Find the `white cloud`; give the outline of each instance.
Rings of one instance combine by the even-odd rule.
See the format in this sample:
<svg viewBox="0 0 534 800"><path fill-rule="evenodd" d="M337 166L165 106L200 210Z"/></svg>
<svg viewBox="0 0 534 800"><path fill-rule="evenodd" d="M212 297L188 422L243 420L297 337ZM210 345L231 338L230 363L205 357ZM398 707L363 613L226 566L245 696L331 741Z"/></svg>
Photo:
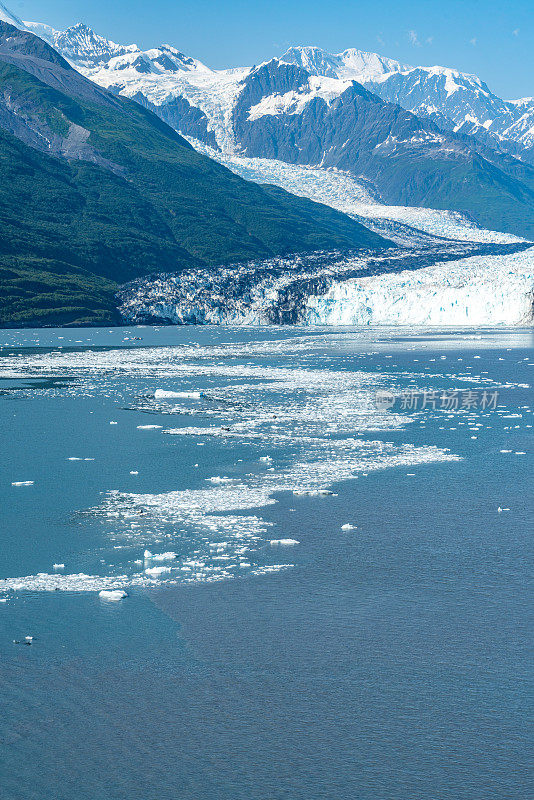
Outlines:
<svg viewBox="0 0 534 800"><path fill-rule="evenodd" d="M419 41L417 33L415 30L409 30L408 33L408 38L412 45L417 46L421 46L421 44Z"/></svg>
<svg viewBox="0 0 534 800"><path fill-rule="evenodd" d="M426 42L429 46L430 45L433 43L434 37L432 36L430 36L426 38Z"/></svg>
<svg viewBox="0 0 534 800"><path fill-rule="evenodd" d="M521 29L517 28L512 31L513 36L517 37L519 34Z"/></svg>
<svg viewBox="0 0 534 800"><path fill-rule="evenodd" d="M468 41L474 48L477 44L477 39L478 38L474 37Z"/></svg>

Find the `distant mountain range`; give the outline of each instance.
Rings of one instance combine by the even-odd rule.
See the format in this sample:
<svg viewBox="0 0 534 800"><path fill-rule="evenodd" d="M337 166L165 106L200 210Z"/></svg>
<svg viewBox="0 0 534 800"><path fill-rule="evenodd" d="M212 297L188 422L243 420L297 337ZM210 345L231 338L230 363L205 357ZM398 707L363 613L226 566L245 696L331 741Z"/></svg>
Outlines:
<svg viewBox="0 0 534 800"><path fill-rule="evenodd" d="M81 24L59 32L44 24L21 21L0 3L0 213L4 232L0 244L0 278L6 289L0 301L0 324L107 324L117 320L115 292L119 284L152 273L218 265L301 252L389 247L389 242L346 215L273 187L247 182L193 148L182 136L228 154L262 158L343 172L356 178L385 203L460 211L484 227L534 239L533 99L508 103L492 94L478 78L442 68L413 68L375 54L354 50L332 55L317 48L292 47L281 57L250 68L214 70L167 44L144 52L135 45L118 45Z"/></svg>
<svg viewBox="0 0 534 800"><path fill-rule="evenodd" d="M317 47L291 47L277 61L298 65L311 75L343 81L356 81L384 100L396 104L420 117L430 117L443 129L474 136L488 145L534 164L534 98L505 101L496 95L476 76L441 67L414 67L376 54L350 49L338 54L331 54ZM205 101L203 89L236 83L253 70L248 68L213 71L201 63L168 46L142 51L134 44L123 46L111 42L80 23L64 31L57 31L47 25L27 22L28 28L46 40L79 68L86 71L97 82L128 94L146 90L148 99L160 106L166 105L168 99L176 97L182 88L184 96L188 95L187 87L182 85L183 72L204 74L204 81L190 74L191 102L201 108ZM331 86L331 91L340 94L344 89L341 82L337 87ZM153 86L155 82L161 84L160 91L154 96ZM133 85L140 76L146 77L137 88ZM195 102L195 86L200 93ZM174 75L177 81L168 80Z"/></svg>
<svg viewBox="0 0 534 800"><path fill-rule="evenodd" d="M490 91L487 85L476 76L441 67L412 67L372 54L350 49L338 55L332 55L314 47L296 47L290 49L281 57L282 61L299 65L313 75L356 80L384 100L396 104L420 117L429 117L444 129L473 136L500 151L508 152L534 164L534 97L506 102Z"/></svg>
<svg viewBox="0 0 534 800"><path fill-rule="evenodd" d="M446 68L413 67L378 55L353 49L334 55L315 47L292 47L281 57L251 68L214 70L167 44L143 52L136 45L118 46L80 23L60 33L45 25L28 22L24 24L59 50L74 66L99 85L141 103L182 134L219 149L252 157L276 158L289 163L340 169L373 184L379 197L386 203L448 209L462 212L485 227L534 238L534 99L506 102L494 95L479 78Z"/></svg>

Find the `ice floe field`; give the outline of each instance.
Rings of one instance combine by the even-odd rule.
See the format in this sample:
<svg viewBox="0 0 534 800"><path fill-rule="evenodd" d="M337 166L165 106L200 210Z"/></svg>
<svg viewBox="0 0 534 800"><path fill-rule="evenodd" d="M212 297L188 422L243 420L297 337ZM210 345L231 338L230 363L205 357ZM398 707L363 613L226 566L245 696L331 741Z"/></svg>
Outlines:
<svg viewBox="0 0 534 800"><path fill-rule="evenodd" d="M277 769L285 795L298 798L295 769L283 771L284 758L295 766L294 725L307 714L338 751L333 758L343 797L354 779L356 764L343 756L343 736L368 752L364 768L358 767L362 797L374 797L373 765L381 736L367 733L377 701L375 682L403 685L410 705L420 690L437 715L422 721L427 737L436 737L449 708L440 707L433 681L441 645L444 671L477 662L477 650L500 643L494 667L510 681L521 666L510 662L509 619L522 614L532 503L526 480L532 469L534 355L530 329L329 328L309 327L137 327L119 329L2 331L0 338L0 394L4 442L0 489L1 524L0 611L6 715L0 729L7 746L7 764L19 763L31 740L10 735L30 712L40 730L47 720L37 688L48 674L51 703L58 703L68 719L50 740L37 739L38 758L80 746L86 760L75 757L78 800L102 799L111 785L89 775L107 722L91 708L91 693L105 691L116 729L127 729L126 740L109 741L109 758L132 767L128 778L110 777L112 792L141 800L153 786L161 799L202 797L212 792L211 778L198 769L198 757L216 762L220 798L264 800L263 788L251 778ZM33 785L40 798L64 780L66 799L74 785L66 767L39 774L29 764L8 776L8 799ZM261 713L270 684L281 695L275 728L263 729L265 761L257 762L246 721ZM159 744L166 770L143 772L141 718L155 740L171 724L180 738L166 737ZM380 717L388 729L384 754L395 752L406 731L402 696ZM466 727L466 741L485 731L488 752L498 761L498 743L474 713ZM396 798L412 797L421 787L412 776L396 791L396 769L387 778ZM337 715L332 724L313 700L336 691ZM417 670L408 678L404 666L391 677L392 665L404 663L408 641ZM237 786L225 766L225 747L236 749ZM423 626L438 650L425 655L418 638ZM500 694L488 692L481 705L500 708ZM206 698L220 719L206 727ZM523 738L510 751L521 771ZM324 780L305 764L318 795ZM85 725L96 741L84 748L80 731ZM439 797L457 800L468 795L454 788ZM444 631L456 619L456 645ZM513 713L501 721L505 727L520 724ZM418 759L433 759L422 740ZM15 694L8 686L16 673L19 681ZM514 786L499 786L513 798ZM300 688L288 691L299 674ZM276 748L286 741L286 757Z"/></svg>

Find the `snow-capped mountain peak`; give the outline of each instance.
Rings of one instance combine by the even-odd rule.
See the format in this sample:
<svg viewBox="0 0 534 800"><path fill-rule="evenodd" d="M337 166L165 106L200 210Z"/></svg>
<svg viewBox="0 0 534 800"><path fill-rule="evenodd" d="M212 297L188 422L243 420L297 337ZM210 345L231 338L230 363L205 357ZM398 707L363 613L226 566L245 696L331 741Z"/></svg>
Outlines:
<svg viewBox="0 0 534 800"><path fill-rule="evenodd" d="M337 54L331 54L317 47L307 46L290 47L280 58L282 62L298 65L305 69L313 75L321 75L327 77L364 82L377 79L384 74L410 69L410 67L394 60L375 54L352 48Z"/></svg>
<svg viewBox="0 0 534 800"><path fill-rule="evenodd" d="M24 23L27 29L44 39L62 54L67 59L85 70L92 70L108 62L112 58L128 53L139 51L138 46L134 44L122 46L94 32L89 26L80 22L68 28L64 31L58 31L41 23L28 22Z"/></svg>

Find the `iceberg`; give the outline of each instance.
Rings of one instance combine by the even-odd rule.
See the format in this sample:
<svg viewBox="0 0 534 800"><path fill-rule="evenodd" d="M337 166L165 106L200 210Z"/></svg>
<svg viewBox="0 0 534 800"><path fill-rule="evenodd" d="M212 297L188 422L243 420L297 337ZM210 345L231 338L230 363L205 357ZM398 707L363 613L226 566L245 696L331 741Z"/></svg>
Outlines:
<svg viewBox="0 0 534 800"><path fill-rule="evenodd" d="M166 574L171 572L171 568L167 566L158 566L152 567L145 568L145 573L150 576L155 577L160 576L158 575Z"/></svg>
<svg viewBox="0 0 534 800"><path fill-rule="evenodd" d="M271 540L270 543L271 546L293 546L301 543L297 540L289 538L282 538L284 539Z"/></svg>
<svg viewBox="0 0 534 800"><path fill-rule="evenodd" d="M124 590L118 589L113 590L101 590L99 593L99 597L104 600L113 601L118 601L128 596Z"/></svg>

